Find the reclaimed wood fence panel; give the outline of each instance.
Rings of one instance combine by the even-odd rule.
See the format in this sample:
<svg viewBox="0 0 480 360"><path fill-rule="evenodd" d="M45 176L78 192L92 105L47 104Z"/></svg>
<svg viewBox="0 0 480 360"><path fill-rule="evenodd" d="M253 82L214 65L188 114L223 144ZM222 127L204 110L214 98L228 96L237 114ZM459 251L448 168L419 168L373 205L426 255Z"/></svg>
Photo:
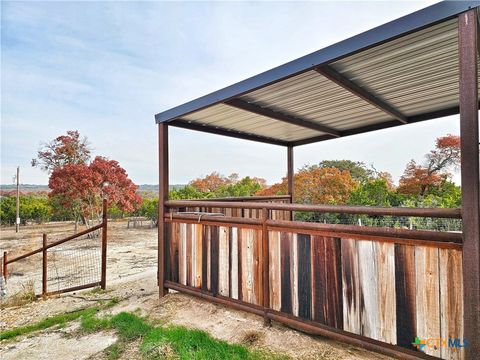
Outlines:
<svg viewBox="0 0 480 360"><path fill-rule="evenodd" d="M168 222L166 248L167 276L171 281L206 291L215 296L220 295L256 305L262 305L263 297L262 271L269 271L269 307L274 310L334 328L350 332L387 343L413 349L416 337L425 342L422 351L433 356L446 359L463 359L463 350L449 346L449 338L463 345L463 317L462 254L461 250L373 240L324 236L318 233L289 232L278 230L268 230L269 269L264 269L260 263L262 256L262 229L257 225L217 225L173 220Z"/></svg>

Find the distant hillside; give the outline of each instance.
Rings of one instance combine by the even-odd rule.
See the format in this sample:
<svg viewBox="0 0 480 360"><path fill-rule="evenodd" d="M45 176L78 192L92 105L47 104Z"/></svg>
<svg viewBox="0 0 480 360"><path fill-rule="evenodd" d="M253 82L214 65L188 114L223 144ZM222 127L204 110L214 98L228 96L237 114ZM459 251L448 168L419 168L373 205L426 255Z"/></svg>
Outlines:
<svg viewBox="0 0 480 360"><path fill-rule="evenodd" d="M20 189L22 193L49 191L48 185L28 184L20 184ZM138 192L158 192L158 185L154 184L143 184L139 186ZM0 192L8 192L16 190L16 185L12 184L2 184L0 187ZM184 187L186 185L178 184L173 184L175 185L170 185L170 189L176 189Z"/></svg>
<svg viewBox="0 0 480 360"><path fill-rule="evenodd" d="M49 191L49 189L47 185L30 184L20 184L20 188L21 192L25 193L32 192ZM1 186L0 184L0 190L3 192L7 192L16 190L16 185L14 184L5 184L7 185L2 184Z"/></svg>

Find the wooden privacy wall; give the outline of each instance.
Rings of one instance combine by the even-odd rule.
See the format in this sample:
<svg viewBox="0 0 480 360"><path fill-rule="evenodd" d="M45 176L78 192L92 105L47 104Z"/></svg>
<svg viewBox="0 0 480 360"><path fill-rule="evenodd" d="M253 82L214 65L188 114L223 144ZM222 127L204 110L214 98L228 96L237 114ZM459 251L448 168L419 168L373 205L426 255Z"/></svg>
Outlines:
<svg viewBox="0 0 480 360"><path fill-rule="evenodd" d="M262 297L262 274L259 267L259 259L261 252L261 228L232 227L208 225L197 223L170 222L167 227L170 235L167 239L168 255L167 276L169 280L185 285L208 291L215 295L221 295L253 304L260 305Z"/></svg>
<svg viewBox="0 0 480 360"><path fill-rule="evenodd" d="M416 336L423 340L457 338L463 343L462 274L462 254L460 250L427 246L396 244L392 242L375 241L278 231L269 228L268 235L269 283L269 308L277 311L384 342L412 349ZM170 281L252 304L263 305L262 232L262 226L248 225L231 226L188 222L168 221L166 274ZM431 347L425 345L424 352L437 357L460 360L463 351L441 345L441 340L430 340Z"/></svg>

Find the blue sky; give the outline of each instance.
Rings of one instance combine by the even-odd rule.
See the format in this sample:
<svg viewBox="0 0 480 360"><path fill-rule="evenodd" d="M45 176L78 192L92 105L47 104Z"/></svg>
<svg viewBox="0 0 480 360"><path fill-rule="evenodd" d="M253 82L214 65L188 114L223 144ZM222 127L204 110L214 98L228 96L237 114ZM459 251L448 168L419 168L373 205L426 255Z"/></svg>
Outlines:
<svg viewBox="0 0 480 360"><path fill-rule="evenodd" d="M416 2L191 2L1 2L1 184L11 183L16 165L21 166L22 182L47 184L47 175L29 165L41 142L49 140L70 129L77 129L89 138L96 154L118 160L136 183L157 183L157 137L154 114L253 75L429 5L436 1ZM280 180L286 170L286 152L283 148L176 129L171 130L171 183L182 183L215 170L228 174L233 172L266 178L270 183ZM410 158L419 159L432 148L435 137L459 131L458 116L295 148L296 167L328 159L350 159L372 164L379 170L389 170L397 180Z"/></svg>

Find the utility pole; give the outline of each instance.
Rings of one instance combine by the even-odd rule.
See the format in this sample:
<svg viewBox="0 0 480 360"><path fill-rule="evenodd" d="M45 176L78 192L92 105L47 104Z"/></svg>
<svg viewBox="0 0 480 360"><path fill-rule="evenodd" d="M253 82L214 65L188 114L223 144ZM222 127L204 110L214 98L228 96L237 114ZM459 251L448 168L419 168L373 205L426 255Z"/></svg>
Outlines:
<svg viewBox="0 0 480 360"><path fill-rule="evenodd" d="M19 192L19 166L17 166L16 179L16 231L18 234L20 221L19 212L19 204L20 206L19 197L20 193Z"/></svg>

